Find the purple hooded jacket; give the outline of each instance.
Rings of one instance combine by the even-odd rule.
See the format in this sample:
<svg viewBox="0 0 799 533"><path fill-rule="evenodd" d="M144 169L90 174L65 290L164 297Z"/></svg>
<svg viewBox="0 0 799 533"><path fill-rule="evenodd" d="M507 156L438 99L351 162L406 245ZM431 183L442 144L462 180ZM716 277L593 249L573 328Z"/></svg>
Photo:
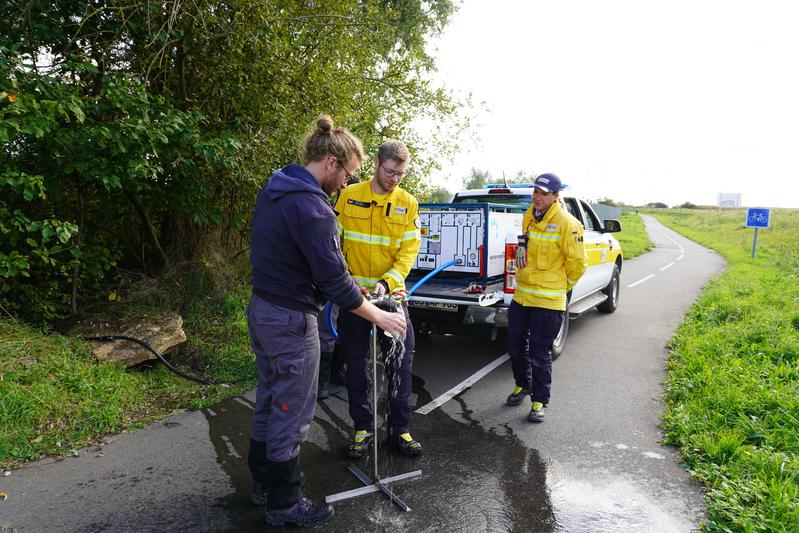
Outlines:
<svg viewBox="0 0 799 533"><path fill-rule="evenodd" d="M299 164L290 164L274 174L260 193L256 203L252 226L250 260L253 269L252 282L253 292L269 302L290 309L318 313L328 299L348 310L359 306L364 299L349 274L339 246L335 213L329 203L327 195L313 176Z"/></svg>

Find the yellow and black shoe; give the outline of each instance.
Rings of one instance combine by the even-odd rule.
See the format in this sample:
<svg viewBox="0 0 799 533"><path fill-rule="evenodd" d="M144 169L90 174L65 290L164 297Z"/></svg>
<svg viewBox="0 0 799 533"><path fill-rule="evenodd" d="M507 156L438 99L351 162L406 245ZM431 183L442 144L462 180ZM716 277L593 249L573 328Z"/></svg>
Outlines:
<svg viewBox="0 0 799 533"><path fill-rule="evenodd" d="M422 445L411 437L410 433L405 432L397 437L389 437L390 443L404 455L408 457L417 457L423 454Z"/></svg>
<svg viewBox="0 0 799 533"><path fill-rule="evenodd" d="M531 410L528 416L528 421L534 423L540 423L544 421L545 415L545 406L540 402L532 402Z"/></svg>
<svg viewBox="0 0 799 533"><path fill-rule="evenodd" d="M360 430L356 431L353 443L347 448L347 457L354 459L358 459L366 455L369 449L373 444L374 438L374 434L366 430Z"/></svg>
<svg viewBox="0 0 799 533"><path fill-rule="evenodd" d="M524 397L531 394L531 390L529 389L516 386L511 394L507 397L506 404L510 406L517 406L523 401Z"/></svg>

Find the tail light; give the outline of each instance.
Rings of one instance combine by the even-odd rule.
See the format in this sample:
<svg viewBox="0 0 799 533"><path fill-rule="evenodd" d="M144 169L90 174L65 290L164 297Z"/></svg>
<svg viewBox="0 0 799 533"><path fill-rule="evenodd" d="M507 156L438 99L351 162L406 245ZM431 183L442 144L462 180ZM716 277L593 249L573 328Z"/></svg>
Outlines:
<svg viewBox="0 0 799 533"><path fill-rule="evenodd" d="M504 293L509 294L515 293L516 284L515 267L515 262L518 245L515 243L505 243L505 260L504 283Z"/></svg>

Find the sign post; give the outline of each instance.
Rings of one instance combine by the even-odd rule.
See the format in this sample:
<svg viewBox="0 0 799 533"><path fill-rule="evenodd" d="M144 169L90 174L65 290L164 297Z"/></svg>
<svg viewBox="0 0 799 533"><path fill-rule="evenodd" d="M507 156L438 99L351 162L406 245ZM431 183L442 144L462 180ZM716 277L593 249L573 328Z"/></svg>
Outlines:
<svg viewBox="0 0 799 533"><path fill-rule="evenodd" d="M758 232L758 228L768 228L770 220L770 209L766 208L748 208L747 217L745 227L750 227L754 228L754 236L752 250L752 258L755 258Z"/></svg>

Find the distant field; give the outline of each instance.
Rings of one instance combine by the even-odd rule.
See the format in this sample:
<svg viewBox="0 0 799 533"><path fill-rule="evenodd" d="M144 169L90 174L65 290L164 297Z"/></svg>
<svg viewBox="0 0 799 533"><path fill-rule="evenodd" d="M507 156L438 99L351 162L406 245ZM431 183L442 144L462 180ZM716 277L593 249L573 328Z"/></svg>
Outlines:
<svg viewBox="0 0 799 533"><path fill-rule="evenodd" d="M649 212L666 225L697 242L719 251L729 261L728 271L710 283L671 342L664 425L669 441L677 445L693 475L707 486L709 521L705 527L711 531L799 531L799 210L772 210L771 228L759 231L756 259L751 258L753 230L743 227L745 211L687 210Z"/></svg>

